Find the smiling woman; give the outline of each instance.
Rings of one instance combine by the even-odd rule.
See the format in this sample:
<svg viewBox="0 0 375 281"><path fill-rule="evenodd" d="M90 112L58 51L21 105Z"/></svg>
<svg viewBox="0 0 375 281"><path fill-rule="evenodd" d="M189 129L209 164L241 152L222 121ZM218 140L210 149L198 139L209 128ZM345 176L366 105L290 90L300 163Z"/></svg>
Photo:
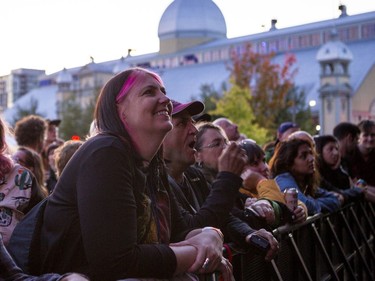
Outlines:
<svg viewBox="0 0 375 281"><path fill-rule="evenodd" d="M130 278L157 278L172 279L176 277L186 280L196 280L196 275L192 272L201 272L201 268L207 257L211 260L209 270L216 270L219 265L216 260L222 261L222 252L223 240L217 232L210 230L190 229L182 218L176 202L172 199L162 158L161 145L166 135L172 128L171 116L172 106L170 99L166 96L163 81L156 73L140 68L131 68L110 79L101 91L96 106L95 115L97 134L87 140L73 156L65 167L52 194L48 197L40 232L40 251L33 251L29 263L32 272L40 273L73 271L87 275L92 280L114 280ZM232 272L225 272L224 279L229 281Z"/></svg>

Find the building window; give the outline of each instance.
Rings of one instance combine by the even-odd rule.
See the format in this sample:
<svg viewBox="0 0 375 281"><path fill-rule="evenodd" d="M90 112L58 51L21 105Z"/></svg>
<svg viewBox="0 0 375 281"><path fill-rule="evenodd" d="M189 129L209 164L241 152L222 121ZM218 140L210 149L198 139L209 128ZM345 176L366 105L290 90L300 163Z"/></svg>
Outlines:
<svg viewBox="0 0 375 281"><path fill-rule="evenodd" d="M292 50L298 49L300 46L299 40L300 40L299 36L297 35L293 36L292 35L290 45Z"/></svg>
<svg viewBox="0 0 375 281"><path fill-rule="evenodd" d="M344 42L352 41L354 40L358 40L359 36L358 27L356 24L356 26L352 26L345 28L340 29L338 33L339 33L339 38Z"/></svg>
<svg viewBox="0 0 375 281"><path fill-rule="evenodd" d="M178 57L174 57L173 59L172 57L171 63L171 67L177 67L179 64Z"/></svg>
<svg viewBox="0 0 375 281"><path fill-rule="evenodd" d="M308 34L300 36L300 48L306 48L311 46L310 39L310 34Z"/></svg>
<svg viewBox="0 0 375 281"><path fill-rule="evenodd" d="M269 42L269 51L272 52L277 52L279 51L278 44L278 40L273 40Z"/></svg>
<svg viewBox="0 0 375 281"><path fill-rule="evenodd" d="M204 62L211 62L211 53L212 52L208 51L204 53Z"/></svg>
<svg viewBox="0 0 375 281"><path fill-rule="evenodd" d="M223 60L227 60L229 57L228 52L229 54L228 49L229 48L223 48L219 50L220 54L220 59Z"/></svg>
<svg viewBox="0 0 375 281"><path fill-rule="evenodd" d="M315 34L311 34L311 45L312 47L319 46L322 44L321 41L321 34L319 33L313 33Z"/></svg>
<svg viewBox="0 0 375 281"><path fill-rule="evenodd" d="M288 38L283 38L279 40L278 43L278 47L280 52L288 51L289 50L289 46L288 42L289 42Z"/></svg>
<svg viewBox="0 0 375 281"><path fill-rule="evenodd" d="M375 23L368 23L370 24L366 24L362 25L361 29L362 33L362 39L366 39L373 38L375 37Z"/></svg>
<svg viewBox="0 0 375 281"><path fill-rule="evenodd" d="M164 60L164 65L166 68L170 68L172 63L171 64L171 60L172 59L168 58Z"/></svg>

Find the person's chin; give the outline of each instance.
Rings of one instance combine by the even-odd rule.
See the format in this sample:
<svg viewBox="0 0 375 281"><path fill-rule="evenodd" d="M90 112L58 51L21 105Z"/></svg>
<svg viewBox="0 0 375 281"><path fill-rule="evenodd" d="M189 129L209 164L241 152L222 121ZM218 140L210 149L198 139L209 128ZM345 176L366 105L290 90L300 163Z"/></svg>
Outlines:
<svg viewBox="0 0 375 281"><path fill-rule="evenodd" d="M172 131L173 125L171 121L166 121L165 124L164 122L162 126L161 124L161 126L163 130L163 131L168 132L169 132L171 129Z"/></svg>

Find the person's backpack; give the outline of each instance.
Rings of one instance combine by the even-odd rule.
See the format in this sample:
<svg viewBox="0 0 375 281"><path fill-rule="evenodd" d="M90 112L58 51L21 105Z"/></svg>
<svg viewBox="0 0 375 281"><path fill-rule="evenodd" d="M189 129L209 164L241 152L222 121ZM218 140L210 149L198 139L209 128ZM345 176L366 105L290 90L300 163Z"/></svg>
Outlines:
<svg viewBox="0 0 375 281"><path fill-rule="evenodd" d="M48 201L48 196L32 208L16 226L12 234L9 242L6 248L16 263L25 273L29 274L38 275L40 259L40 239L41 225L42 225L45 207Z"/></svg>

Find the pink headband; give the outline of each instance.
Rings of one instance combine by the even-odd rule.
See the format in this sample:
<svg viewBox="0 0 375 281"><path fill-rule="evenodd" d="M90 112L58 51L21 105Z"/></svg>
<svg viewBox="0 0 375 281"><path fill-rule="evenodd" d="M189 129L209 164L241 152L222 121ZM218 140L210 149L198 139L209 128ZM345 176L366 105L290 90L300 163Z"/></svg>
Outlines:
<svg viewBox="0 0 375 281"><path fill-rule="evenodd" d="M116 103L119 103L122 98L127 94L130 89L134 84L137 77L138 76L133 75L133 73L131 73L129 78L126 81L122 87L120 91L116 97Z"/></svg>

